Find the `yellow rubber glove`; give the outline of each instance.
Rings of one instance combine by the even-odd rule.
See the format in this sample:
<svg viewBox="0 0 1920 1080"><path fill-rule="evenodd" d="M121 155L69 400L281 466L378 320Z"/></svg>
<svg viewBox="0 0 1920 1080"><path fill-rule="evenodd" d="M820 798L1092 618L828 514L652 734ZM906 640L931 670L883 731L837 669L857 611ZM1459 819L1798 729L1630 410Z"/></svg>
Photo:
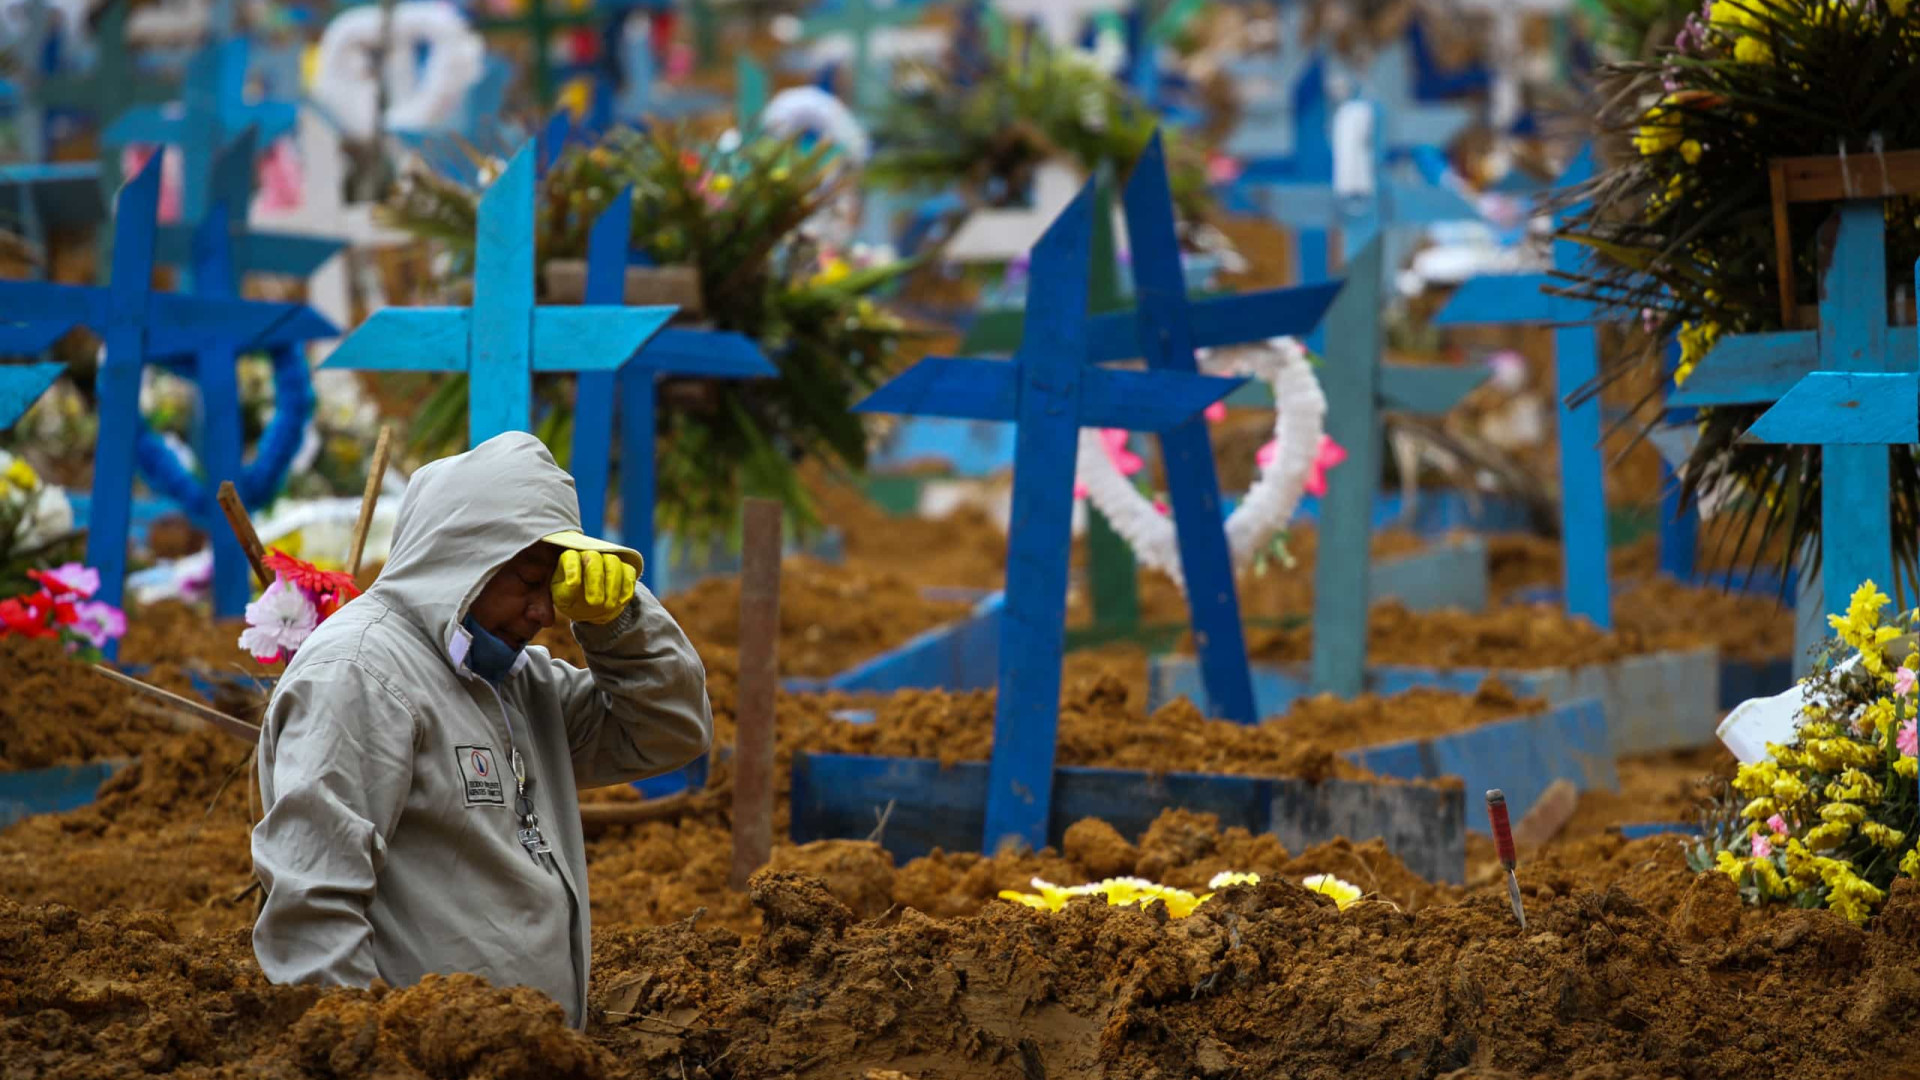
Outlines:
<svg viewBox="0 0 1920 1080"><path fill-rule="evenodd" d="M610 553L583 553L569 550L562 553L551 583L551 592L556 612L572 621L600 624L610 621L620 614L634 595L637 576L635 570L618 556Z"/></svg>

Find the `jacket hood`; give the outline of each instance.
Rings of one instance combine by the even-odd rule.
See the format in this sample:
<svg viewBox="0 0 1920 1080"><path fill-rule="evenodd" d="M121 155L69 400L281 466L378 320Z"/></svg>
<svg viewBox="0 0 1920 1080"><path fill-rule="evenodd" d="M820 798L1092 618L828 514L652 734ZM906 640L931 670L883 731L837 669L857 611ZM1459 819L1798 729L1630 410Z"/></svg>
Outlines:
<svg viewBox="0 0 1920 1080"><path fill-rule="evenodd" d="M483 586L521 551L552 534L581 528L574 478L557 464L546 446L529 433L508 431L464 453L432 462L413 473L401 502L388 560L368 594L409 618L457 657L465 652L453 645L464 634L459 625Z"/></svg>

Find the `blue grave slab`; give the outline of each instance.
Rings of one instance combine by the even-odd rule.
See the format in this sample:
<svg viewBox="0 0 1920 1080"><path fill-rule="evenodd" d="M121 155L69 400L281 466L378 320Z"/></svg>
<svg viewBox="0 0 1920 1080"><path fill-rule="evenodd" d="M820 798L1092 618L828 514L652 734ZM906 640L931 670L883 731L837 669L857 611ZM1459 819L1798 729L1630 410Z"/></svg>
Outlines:
<svg viewBox="0 0 1920 1080"><path fill-rule="evenodd" d="M1454 609L1477 612L1487 609L1490 589L1488 556L1484 537L1465 536L1421 552L1373 561L1369 568L1369 602L1394 599L1415 612Z"/></svg>
<svg viewBox="0 0 1920 1080"><path fill-rule="evenodd" d="M1392 782L1322 781L1181 773L1152 774L1140 771L1066 766L1053 769L1051 804L1045 828L1045 842L1058 847L1068 826L1085 817L1100 817L1125 835L1141 835L1165 808L1180 807L1218 815L1221 826L1273 833L1290 850L1298 851L1335 838L1384 838L1387 847L1424 878L1453 883L1464 882L1465 797L1460 787ZM943 768L937 760L796 752L792 763L791 834L795 842L869 836L874 830L880 813L892 804L880 842L898 863L939 850L975 849L987 821L988 763L966 762Z"/></svg>
<svg viewBox="0 0 1920 1080"><path fill-rule="evenodd" d="M129 763L124 759L0 773L0 828L5 828L31 815L69 811L92 803L100 785Z"/></svg>
<svg viewBox="0 0 1920 1080"><path fill-rule="evenodd" d="M1622 837L1631 840L1657 836L1671 836L1675 838L1697 838L1700 834L1696 826L1673 822L1644 822L1619 825L1615 827Z"/></svg>
<svg viewBox="0 0 1920 1080"><path fill-rule="evenodd" d="M1472 693L1487 677L1498 677L1521 695L1542 697L1555 706L1586 699L1601 701L1614 755L1693 747L1712 743L1716 723L1722 714L1717 653L1709 648L1695 651L1654 653L1579 668L1503 669L1368 665L1362 690L1386 696L1421 687ZM1278 715L1312 692L1306 664L1255 664L1252 671L1258 708L1262 716ZM1183 655L1150 658L1148 710L1181 696L1205 705L1204 691L1193 659Z"/></svg>

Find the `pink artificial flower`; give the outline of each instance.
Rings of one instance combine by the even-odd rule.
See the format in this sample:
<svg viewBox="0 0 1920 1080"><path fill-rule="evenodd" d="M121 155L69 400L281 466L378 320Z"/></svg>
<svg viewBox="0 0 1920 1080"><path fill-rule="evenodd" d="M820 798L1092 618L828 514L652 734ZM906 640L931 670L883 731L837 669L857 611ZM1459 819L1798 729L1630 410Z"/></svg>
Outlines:
<svg viewBox="0 0 1920 1080"><path fill-rule="evenodd" d="M181 219L183 179L181 159L178 151L168 149L162 161L157 218L159 224L177 224ZM126 147L121 156L123 175L132 179L151 157L154 147Z"/></svg>
<svg viewBox="0 0 1920 1080"><path fill-rule="evenodd" d="M1224 401L1216 401L1204 410L1203 415L1208 422L1217 424L1224 421L1227 417L1227 407Z"/></svg>
<svg viewBox="0 0 1920 1080"><path fill-rule="evenodd" d="M290 656L319 623L320 616L313 602L304 591L285 577L280 575L245 610L247 626L237 643L262 663L271 663Z"/></svg>
<svg viewBox="0 0 1920 1080"><path fill-rule="evenodd" d="M1327 489L1325 471L1340 464L1347 458L1347 452L1330 436L1323 434L1309 475L1304 486L1306 492L1317 497L1325 496Z"/></svg>
<svg viewBox="0 0 1920 1080"><path fill-rule="evenodd" d="M109 641L117 639L124 635L127 629L126 615L120 609L104 602L90 601L76 605L75 610L76 619L69 627L75 634L89 642L95 648L104 648Z"/></svg>
<svg viewBox="0 0 1920 1080"><path fill-rule="evenodd" d="M1788 836L1789 830L1787 824L1782 816L1776 813L1767 819L1766 823L1772 831L1775 839L1784 839Z"/></svg>
<svg viewBox="0 0 1920 1080"><path fill-rule="evenodd" d="M1215 185L1233 183L1243 172L1243 164L1233 157L1218 153L1209 154L1207 166L1208 182Z"/></svg>
<svg viewBox="0 0 1920 1080"><path fill-rule="evenodd" d="M1256 451L1256 464L1263 469L1268 467L1276 456L1278 451L1277 440L1269 440Z"/></svg>
<svg viewBox="0 0 1920 1080"><path fill-rule="evenodd" d="M1894 691L1895 696L1909 696L1913 694L1916 684L1916 671L1903 666L1897 670Z"/></svg>
<svg viewBox="0 0 1920 1080"><path fill-rule="evenodd" d="M1130 432L1119 429L1102 429L1101 436L1109 459L1123 476L1133 476L1145 466L1143 460L1129 449Z"/></svg>
<svg viewBox="0 0 1920 1080"><path fill-rule="evenodd" d="M1154 509L1163 516L1170 516L1170 509L1167 503L1162 499L1156 498L1153 502Z"/></svg>
<svg viewBox="0 0 1920 1080"><path fill-rule="evenodd" d="M1751 836L1750 843L1751 854L1755 857L1766 858L1772 856L1772 846L1770 837L1762 833Z"/></svg>
<svg viewBox="0 0 1920 1080"><path fill-rule="evenodd" d="M101 581L99 571L78 562L70 562L55 568L53 574L66 584L81 599L91 598L99 588Z"/></svg>
<svg viewBox="0 0 1920 1080"><path fill-rule="evenodd" d="M284 139L275 141L259 165L260 185L254 204L256 208L271 211L291 211L301 207L303 195L302 175L300 163L290 141Z"/></svg>
<svg viewBox="0 0 1920 1080"><path fill-rule="evenodd" d="M1076 481L1073 491L1073 497L1075 501L1083 500L1088 496L1088 490L1084 483Z"/></svg>
<svg viewBox="0 0 1920 1080"><path fill-rule="evenodd" d="M674 82L681 82L687 79L693 71L695 55L691 46L676 42L670 46L667 52L666 73L668 80Z"/></svg>
<svg viewBox="0 0 1920 1080"><path fill-rule="evenodd" d="M1920 757L1920 732L1916 732L1916 720L1908 719L1899 729L1896 739L1896 746L1904 757Z"/></svg>
<svg viewBox="0 0 1920 1080"><path fill-rule="evenodd" d="M1516 393L1525 388L1529 373L1526 358L1515 350L1503 350L1487 360L1492 373L1492 384L1501 391L1507 393Z"/></svg>

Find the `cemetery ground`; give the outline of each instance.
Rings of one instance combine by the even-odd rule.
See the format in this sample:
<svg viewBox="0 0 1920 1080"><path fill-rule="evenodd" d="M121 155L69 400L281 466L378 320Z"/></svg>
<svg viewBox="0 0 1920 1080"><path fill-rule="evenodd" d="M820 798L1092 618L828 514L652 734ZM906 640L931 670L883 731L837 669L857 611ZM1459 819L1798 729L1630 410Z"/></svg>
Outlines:
<svg viewBox="0 0 1920 1080"><path fill-rule="evenodd" d="M1013 1076L1848 1076L1916 1041L1903 1019L1920 1003L1920 894L1905 883L1864 931L1828 912L1745 908L1723 875L1694 876L1674 835L1625 840L1619 824L1688 820L1697 796L1733 766L1719 746L1621 759L1621 791L1583 793L1565 827L1520 861L1528 929L1513 923L1490 841L1470 839L1465 886L1422 881L1378 841L1335 840L1300 852L1197 813L1170 809L1137 837L1090 818L1074 825L1059 848L1021 856L939 852L898 865L871 840L782 841L748 893L728 890L730 771L722 752L701 789L665 818L589 830L595 947L591 1022L583 1034L566 1029L557 1008L521 1010L529 994L453 977L395 992L267 986L252 957L249 827L259 810L248 745L140 708L107 681L76 671L48 643L7 639L7 665L23 673L5 706L10 737L0 769L137 756L84 809L30 818L0 837L0 1075L575 1076ZM1490 681L1475 693L1309 701L1255 728L1208 720L1184 699L1147 711L1144 651L1123 643L1069 655L1061 709L1059 763L1318 778L1367 776L1338 753L1355 745L1457 731L1544 707ZM966 604L923 596L920 587L997 585L1003 544L987 515L966 510L945 524L885 518L842 502L846 558L839 566L793 556L783 574L782 674L829 674L965 612ZM775 831L788 826L788 765L795 750L983 760L992 742L992 692L903 691L888 695L780 694ZM1387 606L1374 619L1420 638L1407 619L1450 619L1468 660L1490 664L1508 651L1579 655L1717 638L1702 621L1581 638L1548 609L1497 606L1484 616L1396 614ZM185 693L196 671L251 665L232 644L237 631L175 606L137 612L121 658ZM1076 905L1038 913L995 899L1000 890L1132 874L1198 892L1225 870L1261 873L1263 885L1229 888L1191 915ZM721 747L732 743L736 583L715 578L666 600L702 647ZM1497 583L1551 584L1552 544L1496 544ZM1249 614L1308 611L1310 573L1250 580ZM1295 883L1320 872L1357 884L1366 898L1345 910ZM1143 572L1143 609L1178 617L1178 591ZM1418 549L1421 538L1383 530L1375 554ZM1823 987L1819 1011L1795 1007L1810 982ZM634 790L614 787L588 799L635 802ZM1742 620L1744 636L1767 638L1764 621ZM834 715L849 708L872 712L865 724Z"/></svg>

